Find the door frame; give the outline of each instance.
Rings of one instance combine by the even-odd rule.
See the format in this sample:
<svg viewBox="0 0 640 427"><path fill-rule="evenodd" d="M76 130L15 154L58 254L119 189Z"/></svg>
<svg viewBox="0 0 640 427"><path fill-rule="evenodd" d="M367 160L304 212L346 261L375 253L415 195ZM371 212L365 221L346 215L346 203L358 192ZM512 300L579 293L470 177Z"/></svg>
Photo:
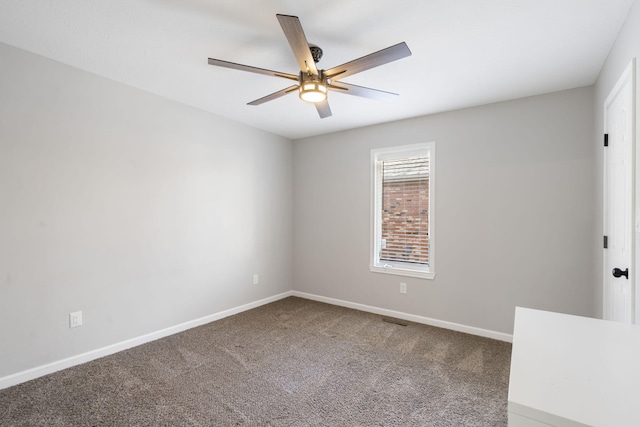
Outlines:
<svg viewBox="0 0 640 427"><path fill-rule="evenodd" d="M640 212L638 212L636 201L640 199L640 184L636 183L637 176L636 172L637 166L640 162L640 154L636 148L636 58L632 58L604 102L604 121L603 126L605 135L609 132L607 115L608 107L626 85L630 83L632 92L631 133L632 137L631 146L631 156L633 160L631 164L631 207L632 223L630 240L631 244L631 252L629 270L629 281L632 305L631 312L631 323L640 323L640 293L636 292L636 267L640 265L636 248L636 234L640 232ZM602 280L602 290L603 318L607 318L608 310L608 302L606 280L611 273L607 267L607 256L606 249L602 249L602 265L603 269ZM607 151L605 148L603 156L603 220L602 224L603 230L603 235L607 235L606 227L608 214L607 209Z"/></svg>

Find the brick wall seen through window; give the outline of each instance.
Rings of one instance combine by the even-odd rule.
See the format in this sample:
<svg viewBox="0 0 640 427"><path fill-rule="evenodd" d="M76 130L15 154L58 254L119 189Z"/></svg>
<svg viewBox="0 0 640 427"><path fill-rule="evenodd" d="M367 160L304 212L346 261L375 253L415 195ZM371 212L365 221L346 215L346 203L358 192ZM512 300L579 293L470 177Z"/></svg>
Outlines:
<svg viewBox="0 0 640 427"><path fill-rule="evenodd" d="M383 182L382 213L382 245L380 255L381 260L429 264L428 238L429 226L428 222L429 184L428 179L413 179L403 180L394 179Z"/></svg>

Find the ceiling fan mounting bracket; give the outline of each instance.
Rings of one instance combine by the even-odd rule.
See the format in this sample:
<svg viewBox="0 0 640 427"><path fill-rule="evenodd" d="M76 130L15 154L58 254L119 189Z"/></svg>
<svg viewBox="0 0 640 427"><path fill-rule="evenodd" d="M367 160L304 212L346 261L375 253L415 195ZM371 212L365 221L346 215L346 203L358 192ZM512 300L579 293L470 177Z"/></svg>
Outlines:
<svg viewBox="0 0 640 427"><path fill-rule="evenodd" d="M321 59L323 55L323 50L319 47L315 45L311 44L309 44L309 48L311 52L312 57L315 63L318 63Z"/></svg>

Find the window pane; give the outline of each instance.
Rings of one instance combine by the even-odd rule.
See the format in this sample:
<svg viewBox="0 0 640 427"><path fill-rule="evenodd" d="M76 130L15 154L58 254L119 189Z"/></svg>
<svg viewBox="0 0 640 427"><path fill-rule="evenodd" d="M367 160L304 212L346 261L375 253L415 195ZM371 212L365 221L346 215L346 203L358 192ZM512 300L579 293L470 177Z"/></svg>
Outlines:
<svg viewBox="0 0 640 427"><path fill-rule="evenodd" d="M380 260L425 264L429 264L429 156L382 161L382 183L381 238L385 243L380 249Z"/></svg>

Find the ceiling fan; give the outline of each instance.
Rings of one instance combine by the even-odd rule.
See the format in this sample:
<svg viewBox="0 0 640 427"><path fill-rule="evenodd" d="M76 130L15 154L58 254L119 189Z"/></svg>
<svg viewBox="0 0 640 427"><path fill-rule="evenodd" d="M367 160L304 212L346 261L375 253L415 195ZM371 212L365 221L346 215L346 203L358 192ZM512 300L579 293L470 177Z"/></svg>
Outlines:
<svg viewBox="0 0 640 427"><path fill-rule="evenodd" d="M317 70L316 63L322 58L322 49L308 43L298 17L288 15L276 14L277 18L289 43L300 68L298 75L274 71L212 58L207 59L211 65L278 77L296 81L294 85L248 103L248 105L259 105L298 90L300 99L314 104L321 118L329 117L332 113L327 99L328 91L336 92L378 100L388 101L394 99L398 94L341 82L339 80L346 77L412 55L405 42L400 43L332 68L325 70Z"/></svg>

